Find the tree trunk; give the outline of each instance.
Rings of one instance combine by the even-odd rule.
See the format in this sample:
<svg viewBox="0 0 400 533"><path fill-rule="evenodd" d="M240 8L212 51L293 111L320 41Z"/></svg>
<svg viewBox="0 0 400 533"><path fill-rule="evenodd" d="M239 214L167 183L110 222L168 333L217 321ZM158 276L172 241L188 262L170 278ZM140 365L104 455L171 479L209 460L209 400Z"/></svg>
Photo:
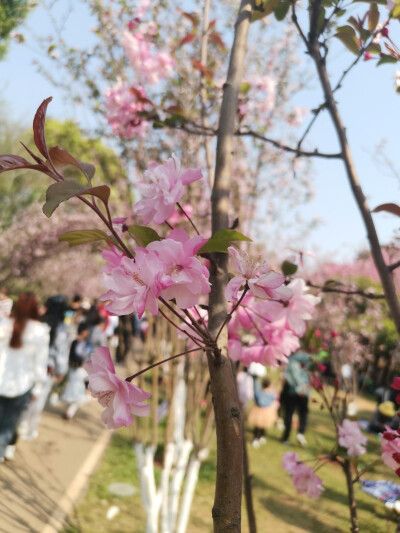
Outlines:
<svg viewBox="0 0 400 533"><path fill-rule="evenodd" d="M249 533L257 533L256 520L253 503L252 490L252 476L250 472L249 458L248 457L247 442L245 436L245 428L243 422L243 457L244 477L243 475L245 497L247 514L248 519Z"/></svg>
<svg viewBox="0 0 400 533"><path fill-rule="evenodd" d="M358 207L366 229L368 238L370 244L371 254L380 278L387 303L398 333L400 334L400 309L399 300L397 296L392 274L384 259L381 247L372 216L358 178L346 134L346 130L342 122L336 103L326 68L326 60L321 56L319 43L316 38L311 46L310 44L309 51L315 63L323 90L326 101L326 105L330 115L336 131L342 152L342 157L351 189Z"/></svg>
<svg viewBox="0 0 400 533"><path fill-rule="evenodd" d="M354 492L354 487L351 470L351 463L347 458L343 464L343 468L346 478L348 497L348 501L350 513L351 527L351 533L359 533L359 527L358 522L356 502Z"/></svg>
<svg viewBox="0 0 400 533"><path fill-rule="evenodd" d="M241 508L243 455L241 411L238 402L233 372L228 357L227 348L228 340L226 326L218 339L218 348L207 352L215 416L217 441L217 464L215 498L212 511L215 533L239 533L241 529ZM233 145L233 137L237 112L238 96L242 80L248 33L253 4L248 0L242 0L235 27L235 35L230 58L227 80L224 85L218 132L215 176L212 194L212 233L229 227L229 195L231 184ZM212 286L209 302L209 327L211 335L215 338L227 315L227 309L224 292L228 279L228 254L214 253L211 261L210 278Z"/></svg>

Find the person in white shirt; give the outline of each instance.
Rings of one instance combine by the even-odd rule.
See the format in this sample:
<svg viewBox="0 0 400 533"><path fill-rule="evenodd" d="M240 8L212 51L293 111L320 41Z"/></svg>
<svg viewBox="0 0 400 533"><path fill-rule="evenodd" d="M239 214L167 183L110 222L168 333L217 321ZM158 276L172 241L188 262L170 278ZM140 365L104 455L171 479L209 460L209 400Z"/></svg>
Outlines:
<svg viewBox="0 0 400 533"><path fill-rule="evenodd" d="M12 299L7 296L7 293L5 288L4 287L0 287L0 318L9 317L12 309L13 303Z"/></svg>
<svg viewBox="0 0 400 533"><path fill-rule="evenodd" d="M47 369L49 350L49 326L40 322L37 297L32 293L23 293L14 305L12 317L0 319L0 462L4 461L6 448L11 446L11 449L7 450L6 458L11 458L15 441L16 430L21 414L31 399L35 399L40 395L41 389L47 378Z"/></svg>

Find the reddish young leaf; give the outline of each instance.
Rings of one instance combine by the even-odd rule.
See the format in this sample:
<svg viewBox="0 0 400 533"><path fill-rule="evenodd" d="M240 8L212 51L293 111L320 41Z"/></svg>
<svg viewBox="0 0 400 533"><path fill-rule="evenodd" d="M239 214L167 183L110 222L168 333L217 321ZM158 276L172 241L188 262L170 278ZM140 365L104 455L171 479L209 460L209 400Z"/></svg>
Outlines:
<svg viewBox="0 0 400 533"><path fill-rule="evenodd" d="M185 37L182 38L177 47L178 48L186 44L191 42L195 39L196 35L192 33L188 33Z"/></svg>
<svg viewBox="0 0 400 533"><path fill-rule="evenodd" d="M24 148L38 164L43 164L43 160L40 158L35 154L21 141L20 142L21 144Z"/></svg>
<svg viewBox="0 0 400 533"><path fill-rule="evenodd" d="M56 168L61 168L70 165L74 166L80 170L87 178L89 182L95 173L95 167L88 163L82 163L76 160L71 154L57 146L50 149L49 154L51 160L53 164Z"/></svg>
<svg viewBox="0 0 400 533"><path fill-rule="evenodd" d="M220 34L215 32L214 32L210 34L209 37L210 40L215 42L220 48L224 50L225 48L225 44L220 36Z"/></svg>
<svg viewBox="0 0 400 533"><path fill-rule="evenodd" d="M373 211L375 213L384 211L388 212L397 216L400 216L400 208L397 204L391 203L385 203L387 204L382 204L376 207Z"/></svg>
<svg viewBox="0 0 400 533"><path fill-rule="evenodd" d="M52 97L48 97L50 98L45 99L39 107L35 115L33 122L34 142L39 151L44 157L48 158L48 152L46 144L44 130L46 113L48 104L52 101Z"/></svg>
<svg viewBox="0 0 400 533"><path fill-rule="evenodd" d="M49 170L47 166L40 164L32 164L23 158L23 157L6 154L4 155L0 155L0 174L7 171L22 169L30 169L39 171L51 176L51 172Z"/></svg>
<svg viewBox="0 0 400 533"><path fill-rule="evenodd" d="M197 14L195 13L186 12L182 12L182 15L192 22L193 27L194 26L198 26L199 22L199 18Z"/></svg>
<svg viewBox="0 0 400 533"><path fill-rule="evenodd" d="M215 27L216 23L216 19L213 19L209 24L208 29L211 29Z"/></svg>
<svg viewBox="0 0 400 533"><path fill-rule="evenodd" d="M130 87L130 92L135 96L137 100L143 103L146 103L154 107L154 103L150 100L147 98L143 97L141 93L138 89L134 87Z"/></svg>
<svg viewBox="0 0 400 533"><path fill-rule="evenodd" d="M192 62L193 67L201 71L206 77L211 78L212 78L212 72L208 69L199 61L195 59L193 59Z"/></svg>

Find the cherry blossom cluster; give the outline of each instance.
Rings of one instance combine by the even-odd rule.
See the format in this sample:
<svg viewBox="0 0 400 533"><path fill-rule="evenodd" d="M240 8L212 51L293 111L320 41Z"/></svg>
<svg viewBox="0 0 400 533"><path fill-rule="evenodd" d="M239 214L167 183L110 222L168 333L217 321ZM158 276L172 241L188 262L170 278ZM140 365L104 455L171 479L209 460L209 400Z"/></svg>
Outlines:
<svg viewBox="0 0 400 533"><path fill-rule="evenodd" d="M318 477L314 472L313 468L301 462L298 456L295 452L288 452L283 455L282 462L282 467L290 474L295 490L300 494L304 494L309 498L314 499L318 499L324 489L321 478Z"/></svg>
<svg viewBox="0 0 400 533"><path fill-rule="evenodd" d="M296 279L283 287L284 276L268 270L265 264L258 260L251 260L245 253L229 248L229 252L233 258L235 267L241 273L229 282L225 294L228 300L236 300L240 286L246 281L249 288L248 293L242 298L241 306L236 308L228 327L229 335L229 357L236 361L240 360L247 366L252 362L256 362L270 366L276 366L287 361L288 356L300 347L299 338L304 335L306 328L306 320L311 319L315 306L319 303L320 298L307 293L308 288L302 279Z"/></svg>
<svg viewBox="0 0 400 533"><path fill-rule="evenodd" d="M358 422L349 420L350 419L344 419L341 425L338 423L338 441L339 445L346 449L348 456L356 458L361 455L365 453L366 449L367 439L361 432Z"/></svg>
<svg viewBox="0 0 400 533"><path fill-rule="evenodd" d="M124 426L128 426L132 424L133 420L133 415L138 416L148 416L150 412L150 405L144 403L151 395L125 380L120 379L116 374L109 350L107 347L98 347L91 357L91 361L87 361L84 366L89 376L89 390L93 397L97 398L101 406L106 408L102 414L102 421L106 424L109 429L114 429Z"/></svg>
<svg viewBox="0 0 400 533"><path fill-rule="evenodd" d="M196 307L204 296L210 294L209 272L206 259L198 255L200 250L209 241L201 236L190 217L190 209L185 210L179 203L183 196L185 185L201 180L202 172L196 168L182 169L178 158L174 155L162 163L152 163L145 172L143 180L136 185L142 197L134 206L135 215L141 218L144 224L166 224L170 229L163 239L152 229L145 226L132 226L150 234L145 246L136 246L132 253L124 242L124 232L129 230L126 217L112 219L113 234L119 243L108 242L102 253L105 263L102 270L102 282L107 290L100 298L108 302L106 308L115 315L127 315L135 312L140 319L145 312L155 316L160 312L168 319L159 304L167 306L179 323L171 322L188 340L189 348L197 350L216 342L207 331L208 312ZM229 356L235 360L241 359L247 366L253 361L274 366L283 361L299 347L299 337L304 334L308 320L320 299L307 293L306 284L298 278L287 285L285 276L274 272L261 258L251 259L245 251L229 246L228 252L237 271L226 287L225 296L232 306L225 323L229 322ZM91 392L106 409L104 419L110 428L126 424L137 407L136 402L145 397L117 378L108 358L108 351L97 352L89 367ZM183 229L173 228L171 221L177 218L176 206L189 221L198 234L192 237ZM119 404L126 400L127 405L124 412ZM185 310L185 316L179 313Z"/></svg>
<svg viewBox="0 0 400 533"><path fill-rule="evenodd" d="M141 33L139 28L133 32L125 31L122 36L121 43L129 60L131 65L139 79L143 83L154 85L173 74L176 62L167 51L158 51L153 44L153 38L157 31L156 25L146 25L147 34Z"/></svg>
<svg viewBox="0 0 400 533"><path fill-rule="evenodd" d="M121 137L129 140L136 137L142 138L148 129L150 124L143 118L151 109L152 105L143 86L152 86L157 84L162 80L169 77L173 74L176 62L166 50L157 50L154 41L158 32L157 25L153 22L143 22L142 18L147 10L147 2L142 2L138 7L135 18L128 25L129 29L122 34L121 43L127 57L134 71L134 79L130 82L119 80L116 84L105 91L104 99L106 119L115 133Z"/></svg>
<svg viewBox="0 0 400 533"><path fill-rule="evenodd" d="M113 87L108 88L105 92L105 98L104 102L105 106L107 120L113 130L120 138L131 139L137 137L142 138L149 129L149 123L139 114L150 109L151 109L149 101L144 90L141 86L133 87L119 80Z"/></svg>
<svg viewBox="0 0 400 533"><path fill-rule="evenodd" d="M103 255L107 262L103 271L103 283L108 290L100 299L112 301L106 306L109 311L117 315L125 315L136 312L140 319L146 309L152 315L158 314L158 297L167 300L175 299L177 308L184 309L192 307L198 303L199 297L210 293L209 274L208 269L194 256L207 240L198 235L191 239L185 230L176 229L171 231L167 237L161 241L154 241L145 248L136 247L134 259L127 257L115 250L106 251Z"/></svg>
<svg viewBox="0 0 400 533"><path fill-rule="evenodd" d="M381 445L382 455L383 462L400 477L400 434L399 430L396 431L386 426L386 431L382 435Z"/></svg>
<svg viewBox="0 0 400 533"><path fill-rule="evenodd" d="M175 210L175 204L179 202L183 195L184 191L184 186L199 180L203 177L200 169L193 169L181 170L181 165L179 159L174 154L163 164L152 163L149 168L144 174L145 180L137 184L137 187L142 196L142 200L136 203L134 207L137 214L142 217L144 225L154 220L155 224L160 224L164 222L172 216Z"/></svg>

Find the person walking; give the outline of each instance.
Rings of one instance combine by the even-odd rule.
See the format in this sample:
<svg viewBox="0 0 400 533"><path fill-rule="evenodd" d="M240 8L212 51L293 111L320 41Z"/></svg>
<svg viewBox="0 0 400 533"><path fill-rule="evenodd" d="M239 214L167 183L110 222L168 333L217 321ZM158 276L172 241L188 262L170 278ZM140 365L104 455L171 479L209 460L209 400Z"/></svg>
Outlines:
<svg viewBox="0 0 400 533"><path fill-rule="evenodd" d="M32 293L22 293L12 309L12 318L0 318L0 462L13 457L17 437L16 432L17 426L23 411L30 401L38 398L42 387L47 379L47 368L49 353L49 326L40 322L37 297Z"/></svg>
<svg viewBox="0 0 400 533"><path fill-rule="evenodd" d="M248 417L248 422L250 426L253 426L253 439L252 444L254 448L258 448L261 445L266 443L266 431L274 425L278 418L278 404L276 392L271 387L271 381L267 378L263 378L261 385L258 378L254 376L253 378L254 396L254 405L251 410Z"/></svg>
<svg viewBox="0 0 400 533"><path fill-rule="evenodd" d="M87 379L87 373L83 366L90 356L89 347L87 341L91 332L89 326L86 322L81 322L78 327L77 338L71 343L69 358L69 368L66 385L61 395L61 400L68 404L65 414L65 419L72 419L75 415L80 405L87 402L89 398L86 394L86 390L85 383Z"/></svg>
<svg viewBox="0 0 400 533"><path fill-rule="evenodd" d="M281 441L288 444L292 425L293 414L297 410L299 418L299 426L296 438L301 446L306 446L307 442L304 434L306 429L308 410L308 402L310 391L310 376L308 368L310 357L306 352L301 351L297 351L290 357L284 373L284 383L280 398L280 403L284 413L284 424L285 428Z"/></svg>

